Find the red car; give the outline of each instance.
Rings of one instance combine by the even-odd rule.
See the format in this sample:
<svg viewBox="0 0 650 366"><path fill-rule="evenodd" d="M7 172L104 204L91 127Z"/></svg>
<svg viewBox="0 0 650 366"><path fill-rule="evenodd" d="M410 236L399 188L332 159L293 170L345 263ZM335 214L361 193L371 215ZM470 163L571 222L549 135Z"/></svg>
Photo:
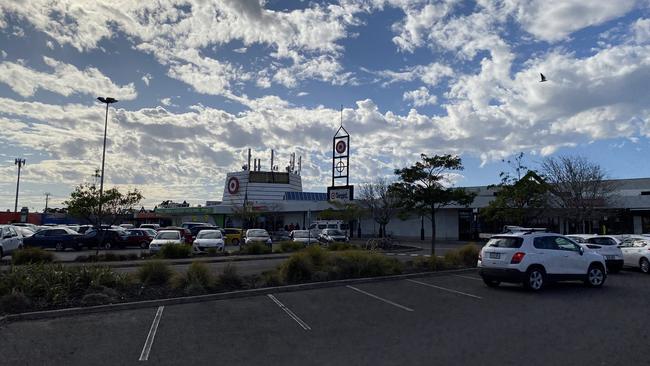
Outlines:
<svg viewBox="0 0 650 366"><path fill-rule="evenodd" d="M127 231L128 235L126 238L126 244L124 245L131 246L138 246L143 249L147 249L149 247L149 243L155 238L147 230L141 229L129 229L125 231Z"/></svg>
<svg viewBox="0 0 650 366"><path fill-rule="evenodd" d="M161 228L157 231L168 230L172 230L179 231L184 239L185 244L192 244L193 240L192 234L191 234L190 230L180 227L170 226L168 227Z"/></svg>

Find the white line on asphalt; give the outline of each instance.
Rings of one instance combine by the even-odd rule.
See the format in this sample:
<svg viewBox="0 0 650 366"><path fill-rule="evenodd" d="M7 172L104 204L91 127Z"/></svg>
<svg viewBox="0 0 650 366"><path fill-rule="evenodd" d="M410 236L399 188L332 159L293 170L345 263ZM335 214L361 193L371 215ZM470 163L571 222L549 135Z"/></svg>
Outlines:
<svg viewBox="0 0 650 366"><path fill-rule="evenodd" d="M311 327L301 319L294 313L282 303L274 296L271 294L266 295L273 301L283 310L305 330L311 330Z"/></svg>
<svg viewBox="0 0 650 366"><path fill-rule="evenodd" d="M149 355L157 330L164 308L164 306L160 306L157 311L153 322L151 327L147 338L140 356L139 361L147 361L149 356Z"/></svg>
<svg viewBox="0 0 650 366"><path fill-rule="evenodd" d="M462 278L475 280L482 281L482 279L477 277L468 276L458 275L451 275L453 276Z"/></svg>
<svg viewBox="0 0 650 366"><path fill-rule="evenodd" d="M482 297L454 290L434 285L427 283L409 279L407 279L407 281L418 284L450 292L470 297L478 299L482 299Z"/></svg>
<svg viewBox="0 0 650 366"><path fill-rule="evenodd" d="M367 292L352 286L348 285L346 287L376 299L389 304L397 307L410 312L413 312L414 310L405 306L396 303Z"/></svg>

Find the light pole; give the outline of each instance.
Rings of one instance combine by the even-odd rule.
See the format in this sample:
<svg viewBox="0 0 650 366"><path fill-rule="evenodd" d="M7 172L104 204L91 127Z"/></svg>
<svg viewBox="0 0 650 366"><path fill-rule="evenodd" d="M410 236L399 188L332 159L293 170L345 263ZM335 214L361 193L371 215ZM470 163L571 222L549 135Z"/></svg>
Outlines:
<svg viewBox="0 0 650 366"><path fill-rule="evenodd" d="M96 99L101 102L106 104L105 123L103 145L102 160L100 182L99 209L98 210L99 228L101 231L103 215L102 217L103 189L104 177L105 155L106 149L107 131L108 109L109 105L118 101L111 97L99 97ZM102 235L101 241L103 244L103 239L104 235ZM99 250L99 244L97 248Z"/></svg>
<svg viewBox="0 0 650 366"><path fill-rule="evenodd" d="M48 206L49 200L50 195L51 197L51 193L47 192L44 193L45 197L45 206L44 213L47 213Z"/></svg>
<svg viewBox="0 0 650 366"><path fill-rule="evenodd" d="M19 212L17 211L18 203L19 189L20 177L21 169L25 164L25 159L17 158L15 160L15 165L19 166L18 167L18 171L17 184L16 190L15 207L14 212Z"/></svg>

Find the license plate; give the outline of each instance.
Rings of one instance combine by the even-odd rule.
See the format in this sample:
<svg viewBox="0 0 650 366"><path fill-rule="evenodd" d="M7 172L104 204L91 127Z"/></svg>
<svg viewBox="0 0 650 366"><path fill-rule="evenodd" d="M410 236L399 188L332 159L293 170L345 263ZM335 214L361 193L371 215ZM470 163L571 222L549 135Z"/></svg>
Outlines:
<svg viewBox="0 0 650 366"><path fill-rule="evenodd" d="M500 259L500 253L496 253L492 252L490 253L489 254L489 258L492 259Z"/></svg>

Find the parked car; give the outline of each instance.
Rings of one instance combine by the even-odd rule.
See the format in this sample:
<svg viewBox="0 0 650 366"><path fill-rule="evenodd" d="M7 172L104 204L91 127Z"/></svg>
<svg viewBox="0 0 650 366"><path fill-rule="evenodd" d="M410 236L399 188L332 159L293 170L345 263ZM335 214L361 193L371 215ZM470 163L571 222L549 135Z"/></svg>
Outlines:
<svg viewBox="0 0 650 366"><path fill-rule="evenodd" d="M643 273L650 274L650 237L631 237L624 240L619 246L622 251L624 260L624 266L639 268Z"/></svg>
<svg viewBox="0 0 650 366"><path fill-rule="evenodd" d="M211 224L203 222L183 222L181 225L181 227L189 230L190 229L196 226L215 226Z"/></svg>
<svg viewBox="0 0 650 366"><path fill-rule="evenodd" d="M104 249L124 248L128 243L128 234L125 230L107 229L103 229L99 231L95 229L87 230L83 235L83 241L86 247L96 247L101 244ZM102 232L103 234L103 241L102 238Z"/></svg>
<svg viewBox="0 0 650 366"><path fill-rule="evenodd" d="M242 229L236 228L226 228L224 229L225 233L225 239L226 245L240 245L240 244L242 240Z"/></svg>
<svg viewBox="0 0 650 366"><path fill-rule="evenodd" d="M478 262L479 274L487 286L496 288L501 282L522 283L525 288L535 291L539 291L550 281L573 280L582 280L590 287L600 287L605 283L607 276L605 260L602 255L590 250L559 234L535 232L531 233L521 233L493 236L480 251Z"/></svg>
<svg viewBox="0 0 650 366"><path fill-rule="evenodd" d="M24 246L48 248L53 248L58 251L62 251L68 248L72 248L76 250L81 250L84 244L84 236L72 230L65 227L53 227L51 228L43 228L30 237L22 239Z"/></svg>
<svg viewBox="0 0 650 366"><path fill-rule="evenodd" d="M158 224L142 224L138 227L144 229L152 229L157 231L159 230L161 226Z"/></svg>
<svg viewBox="0 0 650 366"><path fill-rule="evenodd" d="M347 236L344 231L337 229L324 229L321 233L318 238L319 241L327 244L337 242L349 242L349 238Z"/></svg>
<svg viewBox="0 0 650 366"><path fill-rule="evenodd" d="M153 229L149 228L139 228L139 230L143 230L147 232L152 238L156 236L157 235L157 231Z"/></svg>
<svg viewBox="0 0 650 366"><path fill-rule="evenodd" d="M35 231L39 229L39 228L37 225L29 223L13 223L12 226L19 227L26 227L30 229L35 232Z"/></svg>
<svg viewBox="0 0 650 366"><path fill-rule="evenodd" d="M170 226L168 227L162 228L158 231L167 230L165 231L173 230L177 231L182 234L181 235L183 240L185 244L191 244L193 240L191 232L187 229L180 227Z"/></svg>
<svg viewBox="0 0 650 366"><path fill-rule="evenodd" d="M126 223L128 224L120 224L119 227L129 230L127 229L133 229L135 225L131 224Z"/></svg>
<svg viewBox="0 0 650 366"><path fill-rule="evenodd" d="M155 253L159 252L163 245L172 244L184 244L184 240L181 235L181 232L177 230L160 230L155 237L149 245L149 249L151 253Z"/></svg>
<svg viewBox="0 0 650 366"><path fill-rule="evenodd" d="M155 236L155 230L153 235L148 229L130 229L126 231L128 235L126 238L126 246L137 246L143 249L147 249L150 243Z"/></svg>
<svg viewBox="0 0 650 366"><path fill-rule="evenodd" d="M602 255L605 259L608 272L613 273L617 273L622 269L624 261L623 260L623 254L621 250L618 246L621 242L619 238L615 236L580 234L573 235L568 235L567 237L582 245L586 248Z"/></svg>
<svg viewBox="0 0 650 366"><path fill-rule="evenodd" d="M89 230L93 229L93 226L91 225L81 225L76 231L81 234L84 234Z"/></svg>
<svg viewBox="0 0 650 366"><path fill-rule="evenodd" d="M189 230L192 236L192 241L196 238L198 233L203 230L220 230L220 228L216 226L212 225L198 225L190 228Z"/></svg>
<svg viewBox="0 0 650 366"><path fill-rule="evenodd" d="M15 227L8 225L0 225L0 259L5 255L10 254L14 251L23 247L23 236L19 233Z"/></svg>
<svg viewBox="0 0 650 366"><path fill-rule="evenodd" d="M295 230L291 232L292 241L295 242L300 243L306 246L312 244L314 244L319 243L318 238L319 237L313 236L310 234L310 230Z"/></svg>
<svg viewBox="0 0 650 366"><path fill-rule="evenodd" d="M220 230L212 229L206 229L198 232L197 236L193 243L193 251L198 252L204 252L211 248L213 248L220 251L224 251L225 246L222 233Z"/></svg>
<svg viewBox="0 0 650 366"><path fill-rule="evenodd" d="M264 229L250 229L245 232L244 244L263 243L261 244L272 245L272 240L268 232Z"/></svg>
<svg viewBox="0 0 650 366"><path fill-rule="evenodd" d="M32 236L34 234L35 230L33 230L29 227L25 226L14 226L15 231L22 235L23 238Z"/></svg>
<svg viewBox="0 0 650 366"><path fill-rule="evenodd" d="M271 239L275 242L286 241L290 241L291 239L291 234L287 231L283 230L280 230L270 233Z"/></svg>

